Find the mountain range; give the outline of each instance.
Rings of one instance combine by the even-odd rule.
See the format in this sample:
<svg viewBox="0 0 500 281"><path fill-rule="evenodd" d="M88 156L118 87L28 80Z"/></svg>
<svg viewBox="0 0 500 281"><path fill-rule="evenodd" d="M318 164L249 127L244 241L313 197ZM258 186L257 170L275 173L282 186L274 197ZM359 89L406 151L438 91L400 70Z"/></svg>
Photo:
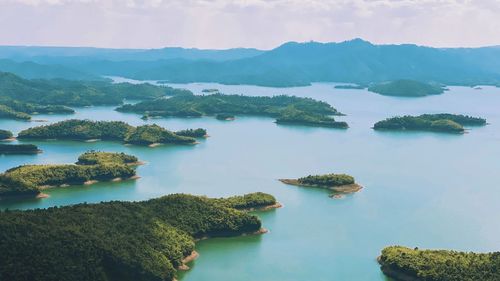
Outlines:
<svg viewBox="0 0 500 281"><path fill-rule="evenodd" d="M462 48L434 48L409 44L395 45L376 45L361 39L355 39L339 43L297 42L289 42L271 50L244 49L212 50L169 48L144 50L140 49L111 49L89 48L0 46L0 71L9 71L27 78L97 79L102 76L120 76L142 80L161 80L173 83L202 82L216 82L226 84L247 84L279 87L308 85L314 82L339 82L365 84L402 79L411 79L426 82L435 82L450 85L500 85L500 47Z"/></svg>

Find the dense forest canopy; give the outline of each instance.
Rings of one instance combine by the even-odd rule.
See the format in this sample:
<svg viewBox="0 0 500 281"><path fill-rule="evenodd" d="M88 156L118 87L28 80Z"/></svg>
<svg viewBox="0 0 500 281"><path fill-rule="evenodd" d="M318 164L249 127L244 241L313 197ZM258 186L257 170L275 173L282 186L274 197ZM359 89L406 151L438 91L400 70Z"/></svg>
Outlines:
<svg viewBox="0 0 500 281"><path fill-rule="evenodd" d="M286 123L347 128L346 122L336 122L332 115L340 115L340 113L328 103L308 98L281 95L271 97L259 96L228 95L217 93L208 95L188 95L176 96L166 99L159 99L151 101L146 101L135 104L126 104L117 108L118 111L125 112L132 112L142 114L146 116L165 116L188 117L197 117L205 115L215 115L222 119L221 113L225 116L244 115L268 116L277 118L277 123Z"/></svg>
<svg viewBox="0 0 500 281"><path fill-rule="evenodd" d="M22 131L18 134L18 139L55 139L82 140L97 139L115 141L122 141L126 143L145 145L156 143L191 144L197 142L193 137L178 135L157 125L146 125L135 127L121 121L102 121L80 120L73 119L63 121L48 125L30 128Z"/></svg>
<svg viewBox="0 0 500 281"><path fill-rule="evenodd" d="M41 152L41 151L36 145L30 144L1 144L0 142L0 154L35 154Z"/></svg>
<svg viewBox="0 0 500 281"><path fill-rule="evenodd" d="M137 158L133 156L120 153L89 152L80 156L76 165L70 164L54 164L24 165L9 169L0 175L0 197L5 196L37 196L45 186L53 186L82 184L88 181L94 180L101 181L107 181L119 178L130 178L136 174L135 169L127 164L137 162Z"/></svg>
<svg viewBox="0 0 500 281"><path fill-rule="evenodd" d="M170 281L174 279L177 267L182 266L182 259L190 254L194 249L195 239L207 236L229 236L255 232L261 230L261 220L255 216L238 210L233 203L218 199L179 194L176 194L141 202L112 202L96 204L82 204L71 206L24 211L10 211L0 212L0 280L36 280L40 281L61 280L130 281ZM249 205L244 200L254 197L247 195L229 200L241 202L243 206Z"/></svg>
<svg viewBox="0 0 500 281"><path fill-rule="evenodd" d="M344 174L326 174L324 175L311 175L304 177L299 178L298 181L300 184L309 185L315 185L328 187L332 187L352 184L356 183L352 176Z"/></svg>
<svg viewBox="0 0 500 281"><path fill-rule="evenodd" d="M465 131L464 126L481 126L486 125L486 119L464 115L444 114L425 114L418 116L406 116L389 118L375 123L374 128L376 130L408 130L431 131L451 133L462 133Z"/></svg>
<svg viewBox="0 0 500 281"><path fill-rule="evenodd" d="M479 254L470 252L461 252L442 250L428 250L410 249L405 247L393 246L384 249L379 259L382 270L385 274L398 280L431 281L489 281L496 281L500 280L500 252Z"/></svg>
<svg viewBox="0 0 500 281"><path fill-rule="evenodd" d="M435 95L442 94L445 90L442 85L440 85L433 83L425 83L417 81L411 80L398 80L377 84L369 87L368 90L382 95L392 96L411 97L422 97L430 95Z"/></svg>

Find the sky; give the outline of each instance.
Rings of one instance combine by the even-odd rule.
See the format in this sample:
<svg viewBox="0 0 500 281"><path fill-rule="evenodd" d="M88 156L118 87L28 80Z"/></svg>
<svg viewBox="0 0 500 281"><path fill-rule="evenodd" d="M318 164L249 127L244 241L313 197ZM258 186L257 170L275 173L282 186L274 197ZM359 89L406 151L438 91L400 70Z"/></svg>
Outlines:
<svg viewBox="0 0 500 281"><path fill-rule="evenodd" d="M249 47L263 49L270 49L289 41L299 41L339 42L355 38L362 38L373 43L384 44L414 43L420 45L439 47L472 47L492 45L500 45L500 0L286 0L53 0L0 0L0 45L81 46L116 48L160 48L169 46L190 47L209 49L222 49L238 47Z"/></svg>

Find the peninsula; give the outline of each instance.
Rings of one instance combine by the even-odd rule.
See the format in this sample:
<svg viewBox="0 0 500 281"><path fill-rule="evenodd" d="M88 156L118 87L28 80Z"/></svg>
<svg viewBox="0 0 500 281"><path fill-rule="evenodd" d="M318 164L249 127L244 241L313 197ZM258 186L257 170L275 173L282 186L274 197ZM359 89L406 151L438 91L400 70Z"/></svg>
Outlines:
<svg viewBox="0 0 500 281"><path fill-rule="evenodd" d="M392 246L383 249L382 253L378 260L381 265L381 269L386 275L399 281L468 281L472 280L491 281L495 281L500 280L500 252L488 253L483 253L461 252L445 250L419 250L418 248L412 249L399 246Z"/></svg>
<svg viewBox="0 0 500 281"><path fill-rule="evenodd" d="M313 187L326 189L331 190L335 193L331 195L337 199L338 195L345 194L354 193L362 189L362 186L356 183L354 177L344 174L326 174L324 175L311 175L303 177L296 179L280 179L278 180L286 184L299 186L306 187Z"/></svg>
<svg viewBox="0 0 500 281"><path fill-rule="evenodd" d="M170 281L175 280L177 269L187 269L185 262L196 256L195 243L198 239L264 233L261 220L256 216L241 210L240 206L253 205L251 195L233 197L228 199L211 199L206 197L181 194L175 194L140 202L123 202L117 201L95 204L84 204L26 211L14 211L0 212L0 276L6 280L17 280L26 279L44 281L54 280L54 275L59 280L77 280L85 276L85 280L108 281Z"/></svg>
<svg viewBox="0 0 500 281"><path fill-rule="evenodd" d="M126 143L142 145L161 144L195 144L196 140L193 137L180 135L165 129L157 125L146 125L135 127L120 121L102 121L80 120L72 119L74 120L67 120L48 125L30 128L22 131L18 134L18 139L44 139L77 140L83 141L94 140L98 140L121 141ZM205 136L206 131L202 129L188 131L181 131L182 134L190 134L195 135L200 134L202 130Z"/></svg>
<svg viewBox="0 0 500 281"><path fill-rule="evenodd" d="M77 164L53 164L31 165L24 165L9 169L0 175L0 197L22 196L31 197L41 197L43 189L59 186L90 184L99 181L109 181L113 180L134 178L136 175L135 169L130 165L138 163L138 159L134 156L129 155L122 153L116 153L98 152L90 151L80 156Z"/></svg>
<svg viewBox="0 0 500 281"><path fill-rule="evenodd" d="M450 133L464 133L465 129L464 126L483 126L487 124L485 119L463 115L448 114L425 114L418 116L410 116L394 117L375 123L373 128L376 130L405 130L426 131L430 131Z"/></svg>

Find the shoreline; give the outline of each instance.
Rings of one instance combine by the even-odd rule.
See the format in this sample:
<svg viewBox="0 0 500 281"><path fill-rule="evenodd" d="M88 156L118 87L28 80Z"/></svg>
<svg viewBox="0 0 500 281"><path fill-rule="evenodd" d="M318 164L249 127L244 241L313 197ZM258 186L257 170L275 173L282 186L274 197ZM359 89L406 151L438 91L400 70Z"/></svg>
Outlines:
<svg viewBox="0 0 500 281"><path fill-rule="evenodd" d="M269 211L267 210L277 209L283 207L283 206L280 202L276 202L275 204L263 206L253 207L242 209L239 210L249 212L256 211Z"/></svg>
<svg viewBox="0 0 500 281"><path fill-rule="evenodd" d="M291 185L303 187L310 187L326 189L331 190L337 193L347 194L359 192L363 187L362 186L356 183L346 185L334 186L311 185L309 184L302 184L296 179L277 179L281 182L288 185Z"/></svg>
<svg viewBox="0 0 500 281"><path fill-rule="evenodd" d="M378 258L377 256L377 261L381 266L380 268L383 273L388 277L392 278L398 281L422 281L422 280L418 278L403 272L397 270L392 268L386 264L382 261L381 256L379 256Z"/></svg>

